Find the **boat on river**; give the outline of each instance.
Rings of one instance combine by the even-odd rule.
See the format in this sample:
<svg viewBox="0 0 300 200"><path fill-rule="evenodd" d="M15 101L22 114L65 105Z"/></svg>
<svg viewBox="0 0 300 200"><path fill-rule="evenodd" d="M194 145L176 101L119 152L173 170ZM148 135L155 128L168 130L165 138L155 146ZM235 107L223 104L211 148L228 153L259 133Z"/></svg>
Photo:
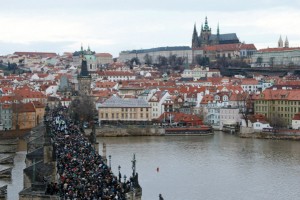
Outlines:
<svg viewBox="0 0 300 200"><path fill-rule="evenodd" d="M212 135L214 134L213 130L211 126L203 125L201 126L194 127L196 126L188 127L173 127L165 128L165 135L196 135L203 136Z"/></svg>

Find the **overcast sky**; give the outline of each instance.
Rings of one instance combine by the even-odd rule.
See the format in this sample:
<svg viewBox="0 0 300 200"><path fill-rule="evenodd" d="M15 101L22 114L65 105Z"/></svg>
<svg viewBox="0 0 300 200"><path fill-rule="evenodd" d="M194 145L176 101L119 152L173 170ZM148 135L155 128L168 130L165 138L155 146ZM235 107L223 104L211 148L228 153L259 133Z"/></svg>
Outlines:
<svg viewBox="0 0 300 200"><path fill-rule="evenodd" d="M240 0L151 0L144 1L140 0L26 0L0 0L1 4L0 11L0 55L10 54L16 51L43 51L60 53L67 52L73 52L80 49L81 43L85 49L89 44L91 49L97 52L109 52L116 58L121 50L141 49L165 46L190 46L194 22L198 25L198 33L206 15L213 33L216 33L218 22L220 26L220 33L236 33L240 40L246 43L254 43L258 49L277 46L278 39L281 34L283 39L287 36L291 46L300 46L300 0L252 0L247 2Z"/></svg>

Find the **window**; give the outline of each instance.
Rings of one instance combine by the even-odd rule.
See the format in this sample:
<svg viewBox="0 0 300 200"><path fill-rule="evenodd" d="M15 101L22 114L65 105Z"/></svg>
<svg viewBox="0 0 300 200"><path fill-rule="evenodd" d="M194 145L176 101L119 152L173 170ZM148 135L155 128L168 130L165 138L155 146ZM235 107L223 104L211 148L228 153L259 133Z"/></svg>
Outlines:
<svg viewBox="0 0 300 200"><path fill-rule="evenodd" d="M141 108L140 111L143 111L143 108Z"/></svg>
<svg viewBox="0 0 300 200"><path fill-rule="evenodd" d="M140 118L143 118L143 113L141 113L140 116Z"/></svg>
<svg viewBox="0 0 300 200"><path fill-rule="evenodd" d="M105 113L105 116L107 120L108 118L108 113Z"/></svg>

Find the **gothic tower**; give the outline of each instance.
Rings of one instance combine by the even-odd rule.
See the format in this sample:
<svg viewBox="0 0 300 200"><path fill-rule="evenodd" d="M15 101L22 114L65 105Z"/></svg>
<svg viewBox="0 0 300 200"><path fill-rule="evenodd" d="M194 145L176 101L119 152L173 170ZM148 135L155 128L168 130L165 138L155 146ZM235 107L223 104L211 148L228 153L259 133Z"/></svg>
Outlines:
<svg viewBox="0 0 300 200"><path fill-rule="evenodd" d="M192 48L195 48L200 47L200 44L197 31L196 26L196 24L194 24L194 28L192 38Z"/></svg>
<svg viewBox="0 0 300 200"><path fill-rule="evenodd" d="M283 48L283 39L282 41L281 34L278 42L278 48Z"/></svg>
<svg viewBox="0 0 300 200"><path fill-rule="evenodd" d="M91 74L90 76L87 67L87 62L84 56L82 54L81 60L82 58L81 70L79 75L78 76L78 86L79 94L84 95L90 95L91 91Z"/></svg>
<svg viewBox="0 0 300 200"><path fill-rule="evenodd" d="M285 43L284 47L287 48L289 48L289 42L287 37L286 35Z"/></svg>
<svg viewBox="0 0 300 200"><path fill-rule="evenodd" d="M211 33L211 29L208 25L207 16L205 19L205 23L204 27L201 28L200 38L201 42L201 46L204 46L209 44L209 40Z"/></svg>

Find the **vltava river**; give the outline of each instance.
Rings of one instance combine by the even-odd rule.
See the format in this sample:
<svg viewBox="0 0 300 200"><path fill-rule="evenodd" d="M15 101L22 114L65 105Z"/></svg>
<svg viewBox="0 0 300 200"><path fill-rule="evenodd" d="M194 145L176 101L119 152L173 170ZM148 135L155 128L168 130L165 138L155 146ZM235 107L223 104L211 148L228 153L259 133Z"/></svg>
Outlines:
<svg viewBox="0 0 300 200"><path fill-rule="evenodd" d="M100 145L100 152L102 155L102 143L105 142L107 146L107 156L111 154L111 163L114 173L118 175L118 165L120 165L122 175L126 174L128 178L132 172L131 167L132 154L136 153L137 164L136 164L139 175L140 184L143 189L142 200L153 200L158 199L158 195L161 193L165 200L259 200L264 199L269 200L294 200L300 198L300 142L250 139L242 139L234 136L221 133L217 133L213 136L204 137L198 136L176 136L154 137L128 137L106 138L97 138Z"/></svg>

